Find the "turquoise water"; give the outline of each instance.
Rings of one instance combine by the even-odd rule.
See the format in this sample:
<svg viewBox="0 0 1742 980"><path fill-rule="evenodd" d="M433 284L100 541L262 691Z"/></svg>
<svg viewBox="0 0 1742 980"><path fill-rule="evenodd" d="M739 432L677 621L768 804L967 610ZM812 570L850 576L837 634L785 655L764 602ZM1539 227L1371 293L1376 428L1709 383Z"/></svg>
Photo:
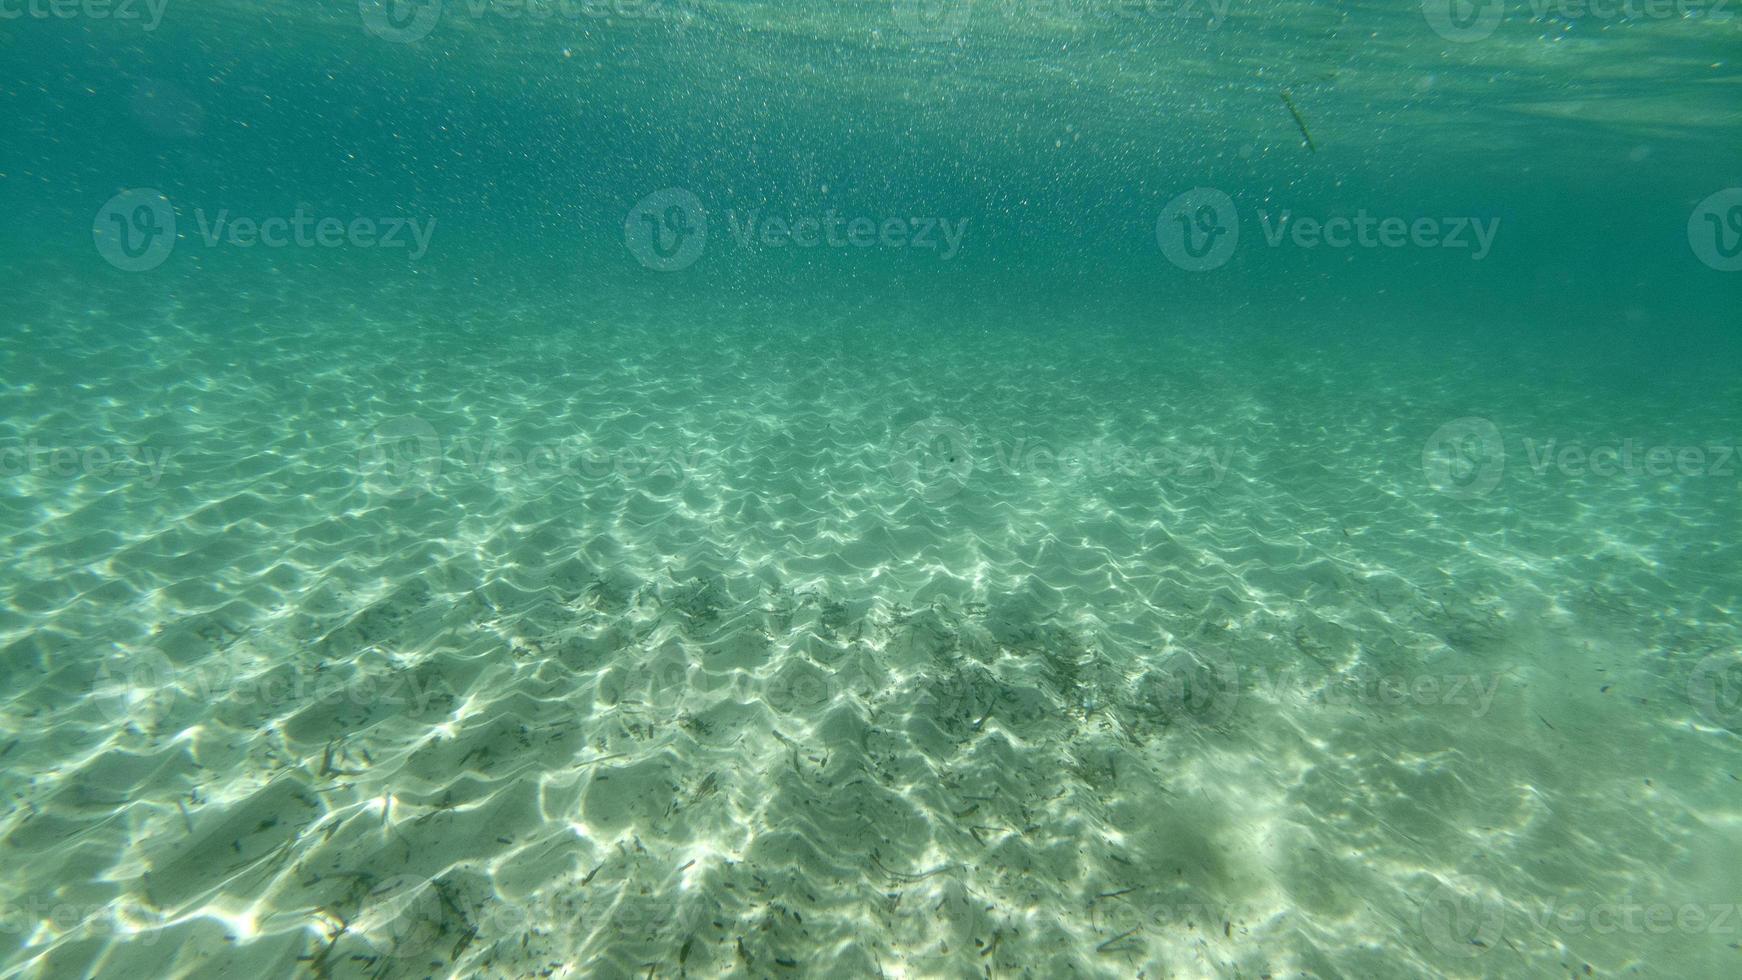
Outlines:
<svg viewBox="0 0 1742 980"><path fill-rule="evenodd" d="M1734 976L1742 962L1742 545L1742 156L1742 13L1721 4L1057 2L231 2L0 5L0 539L0 976L801 976Z"/></svg>

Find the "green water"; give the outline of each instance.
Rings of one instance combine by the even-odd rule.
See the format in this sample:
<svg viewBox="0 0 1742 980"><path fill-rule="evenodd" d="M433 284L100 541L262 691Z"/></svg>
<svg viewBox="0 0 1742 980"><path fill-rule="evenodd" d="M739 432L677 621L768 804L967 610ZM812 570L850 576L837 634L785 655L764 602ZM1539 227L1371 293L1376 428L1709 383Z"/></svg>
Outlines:
<svg viewBox="0 0 1742 980"><path fill-rule="evenodd" d="M1742 11L1727 4L890 0L846 3L182 0L121 6L0 0L0 790L0 976L1733 976L1742 966L1742 546Z"/></svg>

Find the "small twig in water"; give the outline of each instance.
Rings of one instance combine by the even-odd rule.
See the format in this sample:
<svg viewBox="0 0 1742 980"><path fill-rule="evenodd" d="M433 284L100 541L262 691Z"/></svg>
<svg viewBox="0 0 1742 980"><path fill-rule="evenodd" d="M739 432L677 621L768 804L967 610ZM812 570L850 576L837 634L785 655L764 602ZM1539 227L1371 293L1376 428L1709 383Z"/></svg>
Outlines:
<svg viewBox="0 0 1742 980"><path fill-rule="evenodd" d="M1119 942L1131 936L1140 930L1133 928L1100 944L1097 948L1097 952L1102 953L1108 952L1110 947Z"/></svg>
<svg viewBox="0 0 1742 980"><path fill-rule="evenodd" d="M1288 90L1284 89L1279 93L1284 104L1294 120L1301 134L1310 153L1316 153L1316 147L1312 138L1309 133L1302 117L1293 103Z"/></svg>

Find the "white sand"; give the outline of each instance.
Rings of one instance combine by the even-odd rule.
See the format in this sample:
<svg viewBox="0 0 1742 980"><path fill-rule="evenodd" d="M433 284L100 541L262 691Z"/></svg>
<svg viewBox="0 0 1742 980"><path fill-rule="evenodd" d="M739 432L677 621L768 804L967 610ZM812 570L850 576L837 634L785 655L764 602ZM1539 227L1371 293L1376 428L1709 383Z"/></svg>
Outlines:
<svg viewBox="0 0 1742 980"><path fill-rule="evenodd" d="M1737 479L1602 479L1533 474L1516 454L1498 492L1466 501L1435 493L1422 475L1422 443L1444 421L1480 414L1519 437L1650 438L1664 411L1641 401L1630 415L1577 384L1523 393L1487 381L1478 360L1357 367L1352 353L1157 339L1141 344L1063 328L1019 349L990 335L938 339L920 325L870 324L844 335L759 324L675 333L652 324L509 332L479 324L353 326L318 338L282 330L161 330L148 344L91 317L41 317L6 366L33 384L0 397L0 443L169 451L157 481L143 463L67 475L42 466L0 481L3 716L5 976L1239 976L1600 975L1715 976L1735 969L1742 923L1659 932L1570 926L1552 910L1734 904L1741 829L1736 736L1689 682L1704 658L1737 650ZM1675 430L1684 443L1736 434L1735 400L1727 418ZM1381 677L1417 687L1388 700Z"/></svg>

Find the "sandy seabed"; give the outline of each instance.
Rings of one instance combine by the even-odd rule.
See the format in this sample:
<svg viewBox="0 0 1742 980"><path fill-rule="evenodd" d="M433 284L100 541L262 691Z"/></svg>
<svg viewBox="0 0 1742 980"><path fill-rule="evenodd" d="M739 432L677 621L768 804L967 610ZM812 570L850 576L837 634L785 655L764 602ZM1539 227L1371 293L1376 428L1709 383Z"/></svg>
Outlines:
<svg viewBox="0 0 1742 980"><path fill-rule="evenodd" d="M6 343L0 411L0 529L10 559L0 577L2 968L5 976L1381 976L1724 975L1742 966L1735 855L1741 852L1738 475L1538 467L1543 443L1734 445L1742 398L1708 400L1704 417L1574 386L1505 385L1476 352L1420 363L1322 346L1040 334L1018 347L990 333L748 326L679 335L642 322L536 331L481 324L356 323L319 331L216 329L43 309Z"/></svg>

